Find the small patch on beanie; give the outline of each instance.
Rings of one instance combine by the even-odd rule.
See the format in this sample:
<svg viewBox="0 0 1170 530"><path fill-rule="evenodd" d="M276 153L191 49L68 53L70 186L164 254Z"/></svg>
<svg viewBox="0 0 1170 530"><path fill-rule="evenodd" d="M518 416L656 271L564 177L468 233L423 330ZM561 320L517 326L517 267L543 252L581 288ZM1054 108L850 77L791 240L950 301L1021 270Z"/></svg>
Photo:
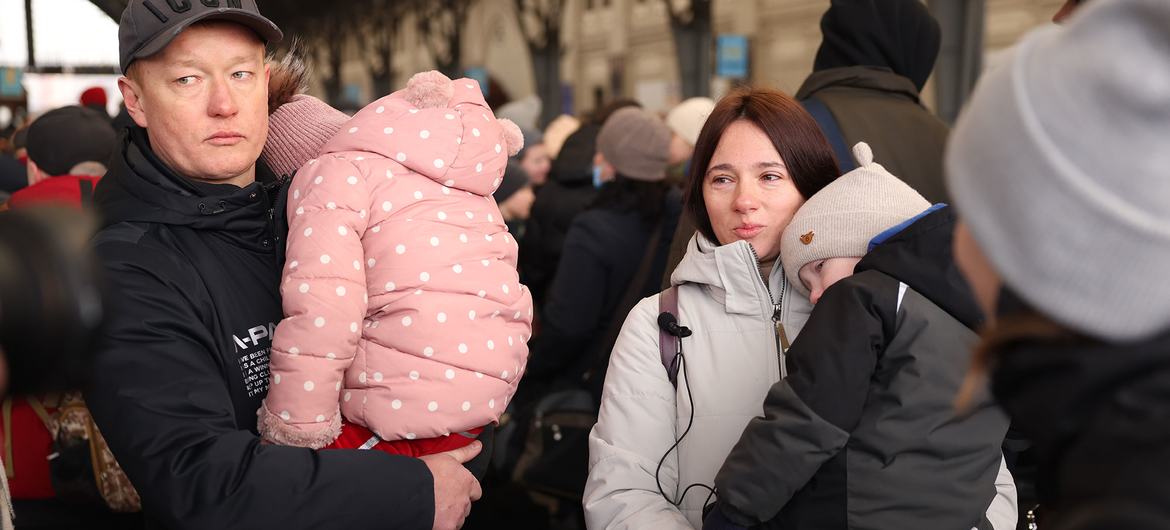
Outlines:
<svg viewBox="0 0 1170 530"><path fill-rule="evenodd" d="M814 231L809 231L809 232L800 236L800 240L802 244L807 245L811 244L813 240L815 235Z"/></svg>

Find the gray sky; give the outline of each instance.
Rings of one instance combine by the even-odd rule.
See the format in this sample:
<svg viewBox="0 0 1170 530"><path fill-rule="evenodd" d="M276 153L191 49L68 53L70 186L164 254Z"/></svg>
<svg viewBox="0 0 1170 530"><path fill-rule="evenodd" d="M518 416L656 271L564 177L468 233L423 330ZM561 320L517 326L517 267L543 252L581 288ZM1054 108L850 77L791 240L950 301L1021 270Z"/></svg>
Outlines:
<svg viewBox="0 0 1170 530"><path fill-rule="evenodd" d="M118 60L117 24L87 0L33 0L35 46L38 64L47 65L100 65L117 66ZM0 0L0 66L25 66L27 53L26 46L24 0Z"/></svg>

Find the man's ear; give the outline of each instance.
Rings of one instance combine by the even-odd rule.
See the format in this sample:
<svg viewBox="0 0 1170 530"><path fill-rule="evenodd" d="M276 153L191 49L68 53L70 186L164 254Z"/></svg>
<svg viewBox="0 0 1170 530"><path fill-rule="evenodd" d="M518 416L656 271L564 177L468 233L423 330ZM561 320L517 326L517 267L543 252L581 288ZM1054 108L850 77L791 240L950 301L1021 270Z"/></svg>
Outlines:
<svg viewBox="0 0 1170 530"><path fill-rule="evenodd" d="M27 169L28 185L31 186L40 182L48 178L35 162L30 158L27 162Z"/></svg>
<svg viewBox="0 0 1170 530"><path fill-rule="evenodd" d="M141 97L141 88L132 78L125 76L118 78L118 87L122 95L127 111L137 125L143 128L148 128L148 123L146 114L143 108L143 103Z"/></svg>

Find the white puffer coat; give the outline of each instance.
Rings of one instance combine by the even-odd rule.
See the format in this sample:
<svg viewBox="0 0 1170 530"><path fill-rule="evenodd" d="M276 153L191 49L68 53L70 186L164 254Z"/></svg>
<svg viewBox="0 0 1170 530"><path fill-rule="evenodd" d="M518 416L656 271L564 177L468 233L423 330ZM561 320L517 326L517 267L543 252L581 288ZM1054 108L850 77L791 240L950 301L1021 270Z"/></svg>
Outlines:
<svg viewBox="0 0 1170 530"><path fill-rule="evenodd" d="M783 354L778 349L777 318L789 340L796 338L811 312L813 306L789 285L778 262L773 268L766 288L759 271L755 252L746 241L716 246L696 233L670 281L679 287L679 323L697 331L684 341L677 389L671 386L659 350L658 295L643 299L628 315L611 356L597 424L590 435L589 476L583 499L589 529L674 529L701 528L703 508L715 476L750 420L763 414L763 401L770 387L782 378ZM998 494L987 513L996 530L1014 529L1016 520L1015 486L1005 466L996 481ZM675 501L689 485L702 484L691 489L677 508L661 496L655 477L660 461L689 424L693 407L694 421L676 451L672 451L656 475L664 493Z"/></svg>

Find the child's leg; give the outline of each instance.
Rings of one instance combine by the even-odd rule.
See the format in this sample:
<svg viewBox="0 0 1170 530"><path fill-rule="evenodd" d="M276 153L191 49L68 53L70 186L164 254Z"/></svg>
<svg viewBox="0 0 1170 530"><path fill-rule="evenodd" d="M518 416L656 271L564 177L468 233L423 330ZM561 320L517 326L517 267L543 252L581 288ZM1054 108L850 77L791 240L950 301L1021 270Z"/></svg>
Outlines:
<svg viewBox="0 0 1170 530"><path fill-rule="evenodd" d="M398 455L418 457L445 452L467 446L474 440L479 439L483 445L481 452L472 460L464 464L478 480L482 479L486 471L490 459L494 434L494 425L473 429L463 433L454 433L447 436L425 439L384 441L379 438L370 430L357 424L344 423L340 437L324 449L372 449Z"/></svg>

